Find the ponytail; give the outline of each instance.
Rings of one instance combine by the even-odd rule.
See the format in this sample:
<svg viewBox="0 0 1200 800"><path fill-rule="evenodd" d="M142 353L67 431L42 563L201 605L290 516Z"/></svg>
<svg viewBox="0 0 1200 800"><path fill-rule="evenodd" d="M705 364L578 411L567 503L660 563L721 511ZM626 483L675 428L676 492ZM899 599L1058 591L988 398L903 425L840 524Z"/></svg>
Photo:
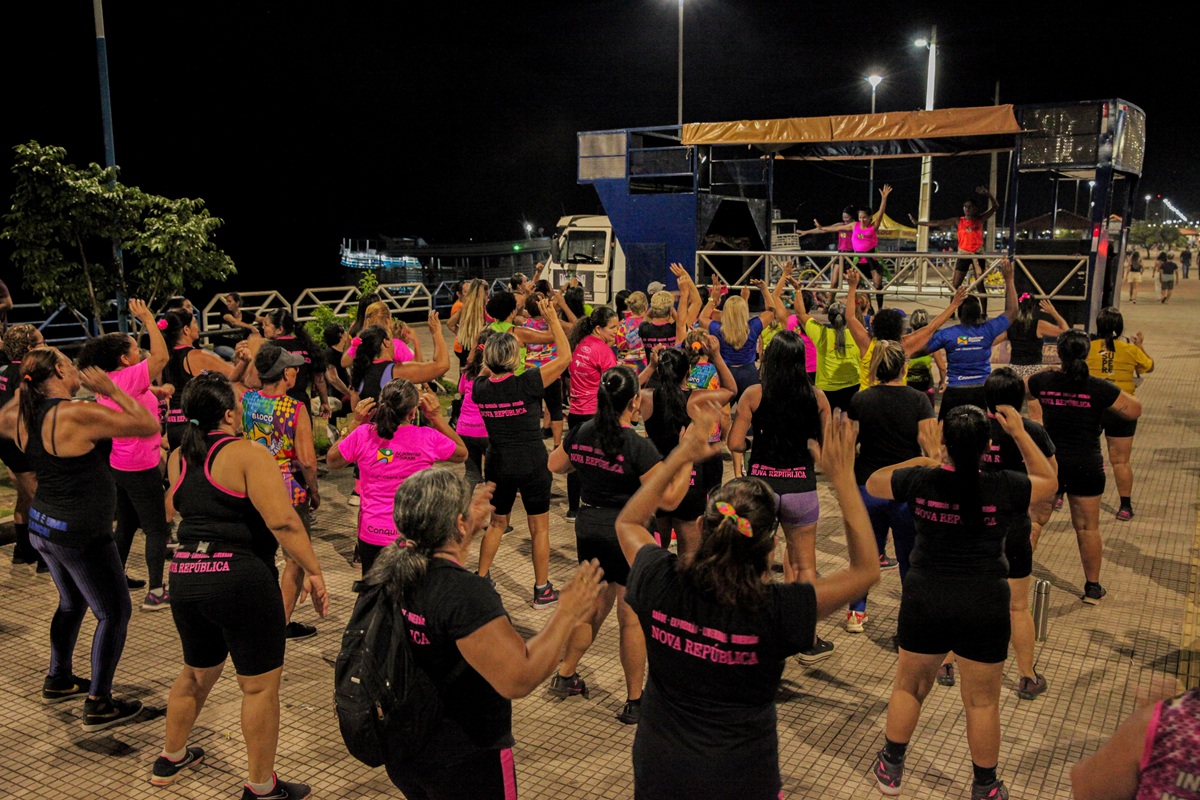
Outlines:
<svg viewBox="0 0 1200 800"><path fill-rule="evenodd" d="M593 333L596 329L605 327L610 320L616 316L616 312L611 307L601 306L594 309L592 313L574 325L569 341L573 353L585 337Z"/></svg>
<svg viewBox="0 0 1200 800"><path fill-rule="evenodd" d="M687 426L691 422L687 409L687 400L681 387L688 373L689 366L686 354L677 348L671 348L661 352L658 359L657 373L660 379L658 387L654 389L653 398L655 416L661 416L666 430L674 436L678 430Z"/></svg>
<svg viewBox="0 0 1200 800"><path fill-rule="evenodd" d="M839 355L844 356L846 351L846 341L845 330L847 322L846 317L846 308L843 302L836 302L829 305L827 309L827 315L829 326L835 331L835 348Z"/></svg>
<svg viewBox="0 0 1200 800"><path fill-rule="evenodd" d="M1114 307L1105 307L1099 312L1096 319L1097 334L1104 338L1104 347L1109 352L1115 352L1115 339L1123 333L1123 317L1120 311Z"/></svg>
<svg viewBox="0 0 1200 800"><path fill-rule="evenodd" d="M1069 330L1060 334L1057 343L1057 350L1061 363L1061 369L1068 376L1070 384L1082 385L1090 375L1086 360L1090 350L1090 339L1085 332L1078 330Z"/></svg>
<svg viewBox="0 0 1200 800"><path fill-rule="evenodd" d="M48 396L45 390L44 382L57 375L57 367L65 357L56 347L44 347L29 351L22 360L20 371L21 379L18 412L18 437L21 423L23 420L29 437L40 436L42 431L34 429L39 419L38 412L40 405Z"/></svg>
<svg viewBox="0 0 1200 800"><path fill-rule="evenodd" d="M189 381L183 391L180 406L189 423L184 426L180 448L181 456L189 467L202 468L208 452L207 436L221 425L227 412L236 408L236 401L232 385L227 377L217 372L204 372Z"/></svg>
<svg viewBox="0 0 1200 800"><path fill-rule="evenodd" d="M387 331L379 326L371 326L362 330L351 367L351 388L357 389L363 383L367 372L374 360L380 356L382 343L387 337Z"/></svg>
<svg viewBox="0 0 1200 800"><path fill-rule="evenodd" d="M624 450L624 437L620 418L625 409L638 393L639 387L637 378L631 367L625 366L615 366L604 372L601 377L597 394L597 411L595 417L595 424L597 441L602 451L612 460Z"/></svg>
<svg viewBox="0 0 1200 800"><path fill-rule="evenodd" d="M947 452L955 468L956 493L963 525L974 528L981 527L983 523L980 484L980 461L990 441L990 426L983 410L973 405L964 405L953 408L947 413L944 422L943 436Z"/></svg>
<svg viewBox="0 0 1200 800"><path fill-rule="evenodd" d="M765 605L766 591L762 577L768 566L770 555L775 548L776 511L777 497L764 481L756 478L736 478L713 491L701 522L703 530L701 544L692 562L678 568L685 583L698 593L711 594L720 604L754 610Z"/></svg>
<svg viewBox="0 0 1200 800"><path fill-rule="evenodd" d="M163 330L163 336L168 347L172 348L178 345L185 329L190 326L194 319L192 313L181 308L166 313L164 317L167 326Z"/></svg>

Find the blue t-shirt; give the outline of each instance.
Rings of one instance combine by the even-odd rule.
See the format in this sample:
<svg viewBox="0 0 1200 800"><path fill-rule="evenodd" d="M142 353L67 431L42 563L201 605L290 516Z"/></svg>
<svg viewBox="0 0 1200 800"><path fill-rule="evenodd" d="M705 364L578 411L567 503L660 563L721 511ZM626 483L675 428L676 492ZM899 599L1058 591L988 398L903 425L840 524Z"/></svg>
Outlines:
<svg viewBox="0 0 1200 800"><path fill-rule="evenodd" d="M749 334L745 343L739 348L734 348L727 343L721 331L721 323L716 321L710 322L708 332L712 335L716 336L719 342L722 358L730 368L755 363L757 352L757 341L764 328L761 318L756 316L751 318L748 325Z"/></svg>
<svg viewBox="0 0 1200 800"><path fill-rule="evenodd" d="M975 326L958 325L942 329L934 333L925 349L931 353L942 349L946 350L948 380L946 385L951 388L982 385L990 373L991 350L994 340L1009 327L1010 321L1007 316L1002 315Z"/></svg>

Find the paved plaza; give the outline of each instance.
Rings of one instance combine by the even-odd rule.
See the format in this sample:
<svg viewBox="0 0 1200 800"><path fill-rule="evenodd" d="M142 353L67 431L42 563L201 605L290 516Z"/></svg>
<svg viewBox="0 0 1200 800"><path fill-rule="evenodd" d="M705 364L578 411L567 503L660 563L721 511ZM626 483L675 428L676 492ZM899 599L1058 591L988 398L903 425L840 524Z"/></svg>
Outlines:
<svg viewBox="0 0 1200 800"><path fill-rule="evenodd" d="M1115 522L1116 493L1111 479L1102 505L1106 598L1098 607L1081 604L1083 577L1067 511L1052 516L1035 557L1035 576L1051 582L1049 640L1037 646L1038 670L1048 678L1050 690L1034 702L1017 699L1015 662L1007 663L1001 703L1003 734L999 771L1015 798L1070 798L1069 767L1099 746L1137 705L1175 682L1200 684L1200 570L1196 507L1200 478L1200 280L1184 281L1169 306L1156 303L1152 283L1143 286L1139 305L1124 305L1127 335L1142 330L1156 367L1137 394L1146 406L1133 447L1135 519ZM58 597L48 576L10 565L11 544L0 549L0 743L0 798L236 798L246 771L239 721L240 695L231 667L216 687L189 743L206 749L206 762L169 789L148 784L149 769L163 742L161 711L182 658L170 613L144 613L136 596L126 649L117 673L115 691L156 707L137 723L90 735L81 729L82 703L43 706L38 695L48 660L48 626ZM778 696L780 762L786 798L865 798L879 796L867 772L879 747L896 658L891 646L900 591L899 574L890 570L871 593L865 634L848 634L837 615L819 624L818 633L836 644L836 653L814 670L789 662ZM318 621L309 606L297 611L296 619L317 624L319 636L289 644L281 692L282 711L277 770L282 778L312 783L315 798L400 798L381 768L372 770L346 755L333 712L333 664L353 602L355 510L347 505L352 476L346 471L324 475L314 543L332 598L329 618ZM625 699L614 614L579 667L592 696L558 701L542 690L514 703L518 788L524 798L632 798L630 754L634 731L614 718ZM970 793L971 769L959 690L934 686L909 749L902 798L966 798ZM492 571L513 622L526 638L541 628L548 616L529 607L533 582L528 534L519 504ZM565 521L565 480L557 476L551 516L551 577L562 585L576 564L573 527ZM827 485L822 483L818 554L821 571L836 571L847 563L841 519ZM76 671L86 676L94 620L88 615L76 655ZM144 574L140 533L129 564L132 576Z"/></svg>

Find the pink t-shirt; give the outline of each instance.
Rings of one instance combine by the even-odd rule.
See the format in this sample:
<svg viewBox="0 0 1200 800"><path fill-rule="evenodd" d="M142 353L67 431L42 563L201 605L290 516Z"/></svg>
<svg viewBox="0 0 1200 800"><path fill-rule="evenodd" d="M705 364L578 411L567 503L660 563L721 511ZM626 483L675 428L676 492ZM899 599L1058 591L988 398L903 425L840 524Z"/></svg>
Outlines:
<svg viewBox="0 0 1200 800"><path fill-rule="evenodd" d="M817 371L818 365L818 360L815 346L800 324L797 315L793 314L788 317L786 324L786 330L797 332L802 339L805 345L806 367L806 372L813 373Z"/></svg>
<svg viewBox="0 0 1200 800"><path fill-rule="evenodd" d="M373 423L357 427L338 443L339 452L347 461L359 465L359 489L361 500L358 537L366 543L381 546L389 544L398 537L393 518L393 505L397 489L406 478L421 470L429 468L436 462L448 459L457 448L454 441L433 428L401 425L390 441L380 438Z"/></svg>
<svg viewBox="0 0 1200 800"><path fill-rule="evenodd" d="M458 390L462 397L462 402L456 426L456 431L459 435L477 438L487 438L486 427L477 405L473 399L473 389L474 381L468 379L465 375L460 375Z"/></svg>
<svg viewBox="0 0 1200 800"><path fill-rule="evenodd" d="M400 338L392 338L393 343L394 355L393 361L396 363L405 363L414 359L414 354ZM347 349L346 354L349 358L353 358L357 351L357 347L352 342Z"/></svg>
<svg viewBox="0 0 1200 800"><path fill-rule="evenodd" d="M159 467L161 434L153 434L145 437L121 437L113 439L110 464L114 470L133 472ZM150 381L147 360L108 374L115 385L148 410L156 419L159 415L159 401L150 390ZM116 410L121 409L110 397L97 396L97 403Z"/></svg>
<svg viewBox="0 0 1200 800"><path fill-rule="evenodd" d="M569 413L581 415L595 415L597 407L597 397L601 375L608 369L618 364L617 359L611 347L596 335L587 335L574 351L570 368L571 392Z"/></svg>

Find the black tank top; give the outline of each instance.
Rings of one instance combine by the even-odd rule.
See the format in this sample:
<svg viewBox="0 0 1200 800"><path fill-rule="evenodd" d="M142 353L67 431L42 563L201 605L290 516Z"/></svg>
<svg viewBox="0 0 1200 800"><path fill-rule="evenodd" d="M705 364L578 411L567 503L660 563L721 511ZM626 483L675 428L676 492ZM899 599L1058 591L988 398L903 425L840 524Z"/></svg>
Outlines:
<svg viewBox="0 0 1200 800"><path fill-rule="evenodd" d="M668 419L665 409L660 401L662 388L654 390L654 412L649 418L644 420L645 429L648 437L655 445L664 458L674 449L678 446L681 428L687 427L691 419L677 420ZM683 397L683 405L685 409L692 390L687 389L682 391Z"/></svg>
<svg viewBox="0 0 1200 800"><path fill-rule="evenodd" d="M198 348L187 346L172 349L168 362L163 371L163 377L166 382L172 384L175 390L169 400L166 421L167 425L178 425L187 423L187 419L181 409L181 403L183 391L187 384L194 376L188 371L187 358L190 353Z"/></svg>
<svg viewBox="0 0 1200 800"><path fill-rule="evenodd" d="M202 468L189 467L185 458L180 457L180 475L175 487L175 508L180 514L179 533L180 551L198 553L202 542L209 543L202 550L210 556L225 551L256 557L275 575L275 554L278 543L249 497L229 491L211 481L212 460L233 441L242 440L226 433L212 432L205 438L209 448ZM179 570L172 566L172 584Z"/></svg>
<svg viewBox="0 0 1200 800"><path fill-rule="evenodd" d="M372 363L365 371L363 380L357 388L360 400L369 398L378 400L382 387L393 379L393 369L395 365L392 361Z"/></svg>
<svg viewBox="0 0 1200 800"><path fill-rule="evenodd" d="M27 457L37 476L38 482L29 515L29 531L47 538L56 544L73 547L83 547L100 537L111 537L116 505L116 485L109 466L111 439L98 440L91 451L80 456L62 457L44 447L42 439L43 427L49 414L50 440L54 447L59 404L68 398L47 398L40 403L34 419L25 423L29 438L23 443Z"/></svg>
<svg viewBox="0 0 1200 800"><path fill-rule="evenodd" d="M1010 344L1010 365L1017 366L1038 365L1043 363L1043 339L1037 332L1038 327L1036 319L1027 327L1014 324L1009 326L1008 337Z"/></svg>
<svg viewBox="0 0 1200 800"><path fill-rule="evenodd" d="M792 431L776 430L771 401L764 393L753 418L755 433L752 446L749 476L763 479L776 493L783 494L816 491L816 483L813 460L807 445L808 438L819 438L817 429L818 411L815 401L809 409L801 409L793 402L786 407L791 413Z"/></svg>

